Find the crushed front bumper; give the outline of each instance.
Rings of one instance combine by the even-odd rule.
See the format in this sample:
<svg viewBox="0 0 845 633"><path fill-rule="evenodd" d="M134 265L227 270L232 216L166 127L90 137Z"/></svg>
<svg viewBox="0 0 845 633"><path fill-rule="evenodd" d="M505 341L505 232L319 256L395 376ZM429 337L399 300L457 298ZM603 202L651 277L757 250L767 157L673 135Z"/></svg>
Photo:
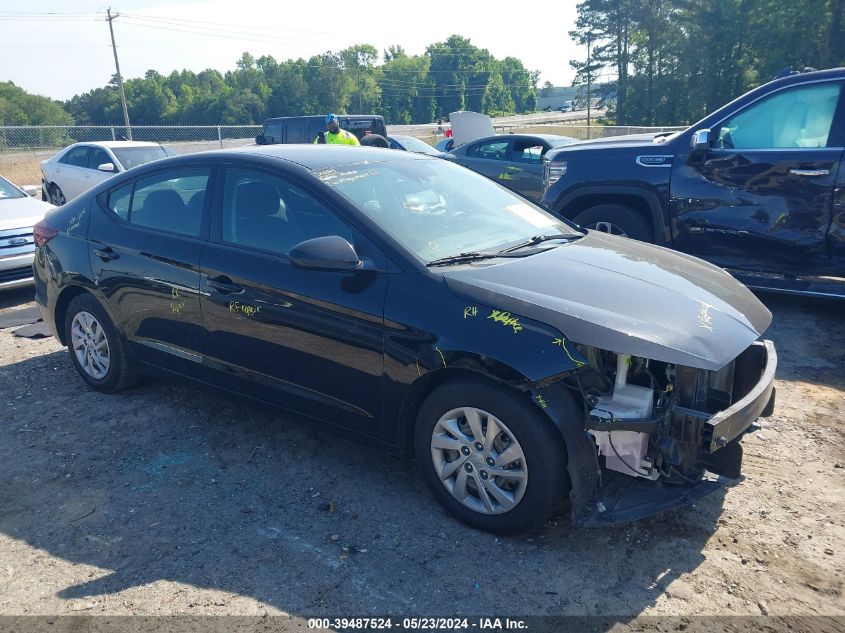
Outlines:
<svg viewBox="0 0 845 633"><path fill-rule="evenodd" d="M689 422L703 427L698 460L708 470L702 478L693 483L681 485L626 476L604 470L597 480L592 498L588 499L582 488L577 498L572 496L572 523L579 526L595 527L629 522L682 506L688 506L736 481L740 473L742 458L742 448L738 441L744 433L757 428L752 426L759 417L767 417L773 412L775 397L774 376L777 365L777 356L773 343L768 340L754 343L736 359L734 370L735 398L731 405L715 414L675 406L671 413L684 424ZM570 476L573 481L573 491L579 488L570 464Z"/></svg>

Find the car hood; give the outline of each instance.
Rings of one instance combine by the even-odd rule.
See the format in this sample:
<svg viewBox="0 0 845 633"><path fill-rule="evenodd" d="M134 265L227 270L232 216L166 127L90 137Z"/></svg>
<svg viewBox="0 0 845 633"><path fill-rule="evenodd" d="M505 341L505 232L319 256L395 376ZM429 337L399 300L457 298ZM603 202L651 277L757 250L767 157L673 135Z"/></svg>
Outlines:
<svg viewBox="0 0 845 633"><path fill-rule="evenodd" d="M473 264L444 272L449 288L480 303L551 325L572 341L608 350L701 369L718 370L735 358L768 328L772 315L749 290L720 268L693 257L633 240L590 231L585 237L523 258L502 260L495 264Z"/></svg>
<svg viewBox="0 0 845 633"><path fill-rule="evenodd" d="M574 151L581 151L611 148L633 148L651 151L663 149L667 148L667 144L674 140L674 136L663 137L665 140L658 142L653 141L660 133L649 133L645 134L636 134L610 137L598 139L585 140L561 147L567 152ZM557 152L558 148L554 148L551 152Z"/></svg>
<svg viewBox="0 0 845 633"><path fill-rule="evenodd" d="M30 228L44 217L45 213L55 207L47 203L28 196L24 198L6 199L0 201L0 230L5 230L21 228Z"/></svg>

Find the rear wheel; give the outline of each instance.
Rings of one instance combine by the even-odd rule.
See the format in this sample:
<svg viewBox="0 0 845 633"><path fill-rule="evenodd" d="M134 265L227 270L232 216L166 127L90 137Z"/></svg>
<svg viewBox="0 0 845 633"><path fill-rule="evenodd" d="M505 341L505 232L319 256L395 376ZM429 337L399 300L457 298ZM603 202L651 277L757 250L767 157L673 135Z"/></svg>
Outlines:
<svg viewBox="0 0 845 633"><path fill-rule="evenodd" d="M136 383L139 375L132 362L124 340L112 323L108 315L99 303L88 293L76 297L70 302L65 319L65 334L71 361L78 373L90 386L99 391L113 393L124 389Z"/></svg>
<svg viewBox="0 0 845 633"><path fill-rule="evenodd" d="M451 514L472 527L500 534L514 534L525 530L546 519L564 498L568 487L565 449L557 430L525 397L474 379L462 379L443 385L430 395L420 408L415 429L415 452L425 480L436 498Z"/></svg>
<svg viewBox="0 0 845 633"><path fill-rule="evenodd" d="M615 204L603 204L586 209L572 219L575 223L585 228L648 242L653 242L653 232L649 221L637 210L623 205Z"/></svg>
<svg viewBox="0 0 845 633"><path fill-rule="evenodd" d="M61 206L66 203L66 199L62 191L56 184L50 186L49 191L49 202L55 206Z"/></svg>

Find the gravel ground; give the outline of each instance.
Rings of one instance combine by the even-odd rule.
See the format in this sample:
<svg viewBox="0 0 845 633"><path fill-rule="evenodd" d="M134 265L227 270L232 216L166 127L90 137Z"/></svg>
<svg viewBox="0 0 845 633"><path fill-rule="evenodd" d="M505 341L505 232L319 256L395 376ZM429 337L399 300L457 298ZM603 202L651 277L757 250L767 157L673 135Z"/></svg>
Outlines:
<svg viewBox="0 0 845 633"><path fill-rule="evenodd" d="M288 614L301 625L307 617L379 614L428 615L760 615L783 616L844 615L845 519L845 336L839 303L767 295L775 320L769 332L779 351L776 415L762 421L763 431L745 438L744 481L692 508L608 530L572 529L562 516L533 533L514 538L499 538L464 527L444 515L410 465L313 425L287 420L277 412L175 384L149 381L121 395L107 396L90 390L75 373L58 341L19 339L0 329L0 380L4 411L0 425L0 615L60 614ZM30 304L31 289L0 295L0 312Z"/></svg>

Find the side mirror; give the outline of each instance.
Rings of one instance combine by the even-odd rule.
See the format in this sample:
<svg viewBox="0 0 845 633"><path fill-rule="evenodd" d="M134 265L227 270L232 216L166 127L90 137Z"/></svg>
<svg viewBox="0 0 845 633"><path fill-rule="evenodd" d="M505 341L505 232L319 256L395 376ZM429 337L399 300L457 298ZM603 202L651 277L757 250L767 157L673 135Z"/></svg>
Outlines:
<svg viewBox="0 0 845 633"><path fill-rule="evenodd" d="M263 134L260 134L255 137L255 140L256 144L261 145L265 144L265 138Z"/></svg>
<svg viewBox="0 0 845 633"><path fill-rule="evenodd" d="M710 147L710 129L701 129L693 133L690 145L692 152L698 153L707 151Z"/></svg>
<svg viewBox="0 0 845 633"><path fill-rule="evenodd" d="M98 170L103 172L114 173L118 172L115 165L111 162L98 165Z"/></svg>
<svg viewBox="0 0 845 633"><path fill-rule="evenodd" d="M20 187L21 191L27 195L31 197L35 197L39 196L41 192L40 188L34 185L24 185Z"/></svg>
<svg viewBox="0 0 845 633"><path fill-rule="evenodd" d="M330 271L351 271L360 267L362 263L353 246L345 238L335 235L315 238L304 241L292 248L289 254L290 261L295 267L304 269Z"/></svg>

